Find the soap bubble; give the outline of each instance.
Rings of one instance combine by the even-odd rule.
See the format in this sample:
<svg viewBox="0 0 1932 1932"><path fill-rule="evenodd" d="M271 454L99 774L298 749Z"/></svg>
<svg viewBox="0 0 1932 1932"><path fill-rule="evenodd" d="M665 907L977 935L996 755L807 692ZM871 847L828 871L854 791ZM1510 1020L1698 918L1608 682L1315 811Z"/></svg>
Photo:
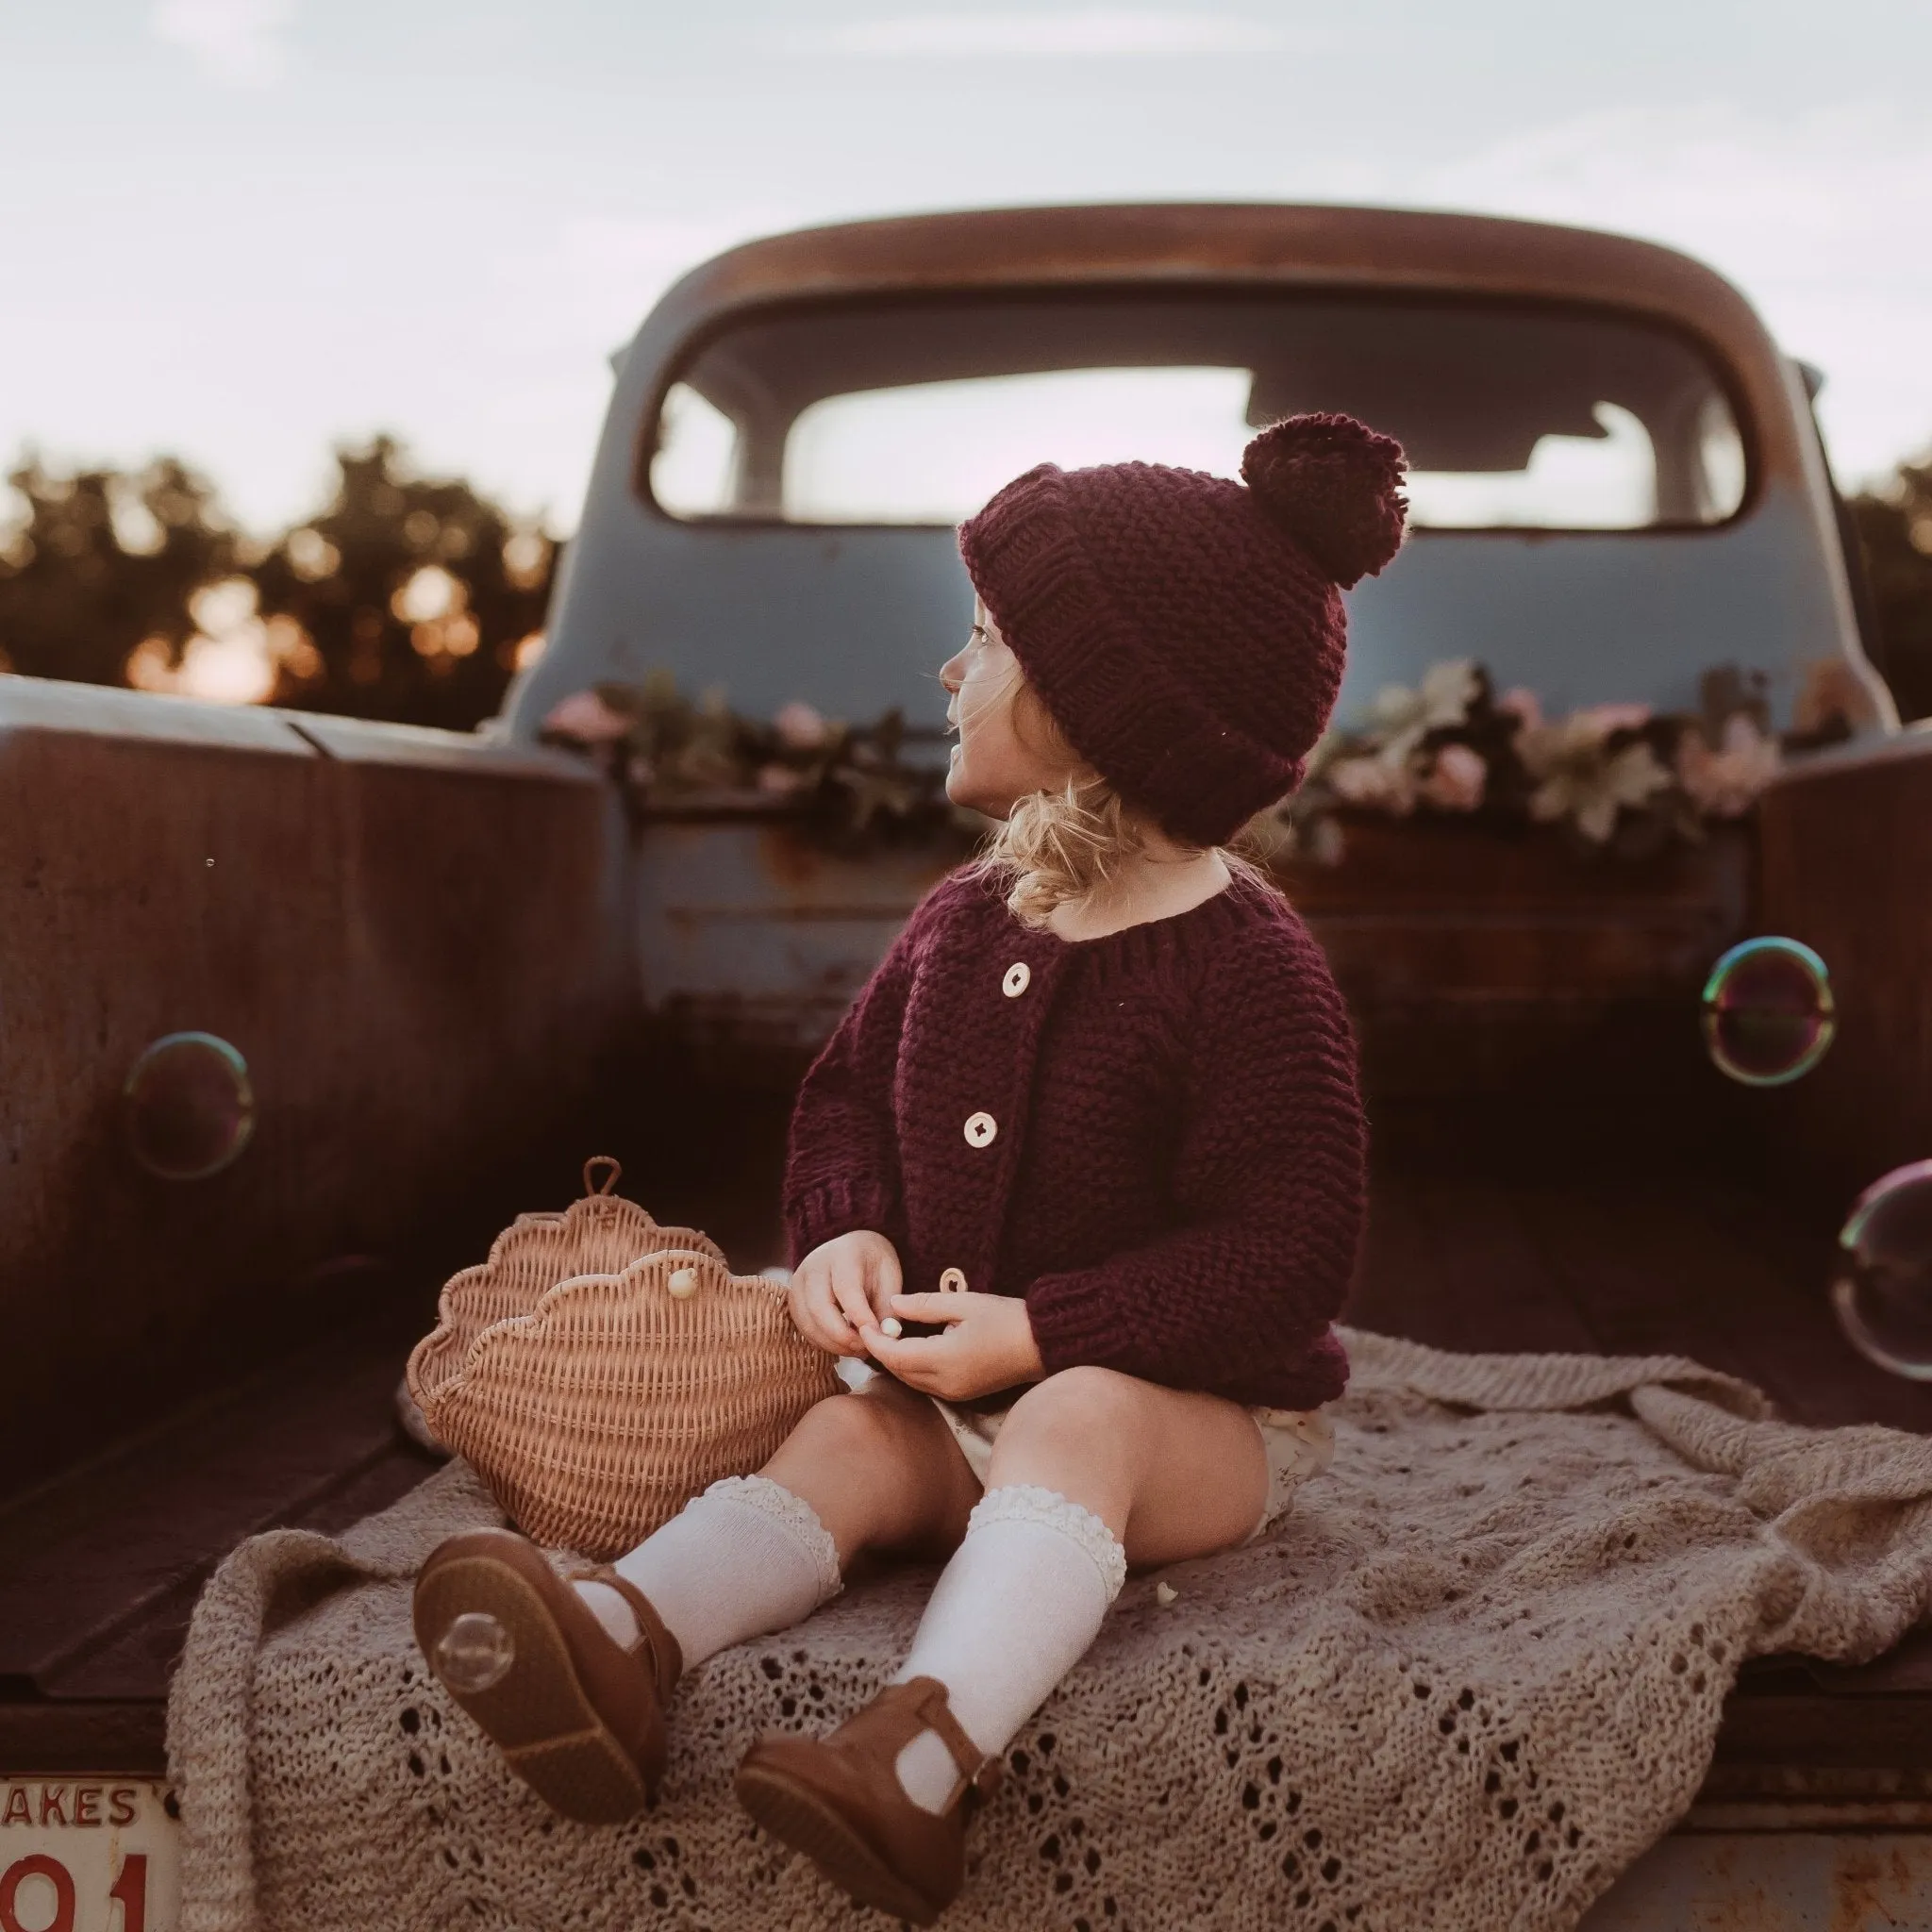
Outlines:
<svg viewBox="0 0 1932 1932"><path fill-rule="evenodd" d="M248 1143L255 1125L255 1104L246 1061L234 1046L215 1036L198 1031L168 1035L153 1042L138 1058L124 1087L125 1123L132 1154L149 1172L173 1181L208 1178L232 1164Z"/></svg>
<svg viewBox="0 0 1932 1932"><path fill-rule="evenodd" d="M1724 953L1714 965L1702 992L1702 1025L1710 1058L1720 1070L1741 1084L1761 1087L1784 1085L1811 1071L1831 1045L1836 1026L1834 1001L1825 964L1813 950L1789 938L1764 937L1746 941Z"/></svg>
<svg viewBox="0 0 1932 1932"><path fill-rule="evenodd" d="M434 1647L433 1662L439 1675L453 1692L473 1694L487 1690L502 1680L515 1660L515 1642L510 1633L495 1616L473 1610L455 1617Z"/></svg>
<svg viewBox="0 0 1932 1932"><path fill-rule="evenodd" d="M1841 1325L1854 1345L1879 1366L1914 1380L1932 1380L1932 1159L1901 1166L1879 1178L1858 1197L1841 1232L1831 1297Z"/></svg>

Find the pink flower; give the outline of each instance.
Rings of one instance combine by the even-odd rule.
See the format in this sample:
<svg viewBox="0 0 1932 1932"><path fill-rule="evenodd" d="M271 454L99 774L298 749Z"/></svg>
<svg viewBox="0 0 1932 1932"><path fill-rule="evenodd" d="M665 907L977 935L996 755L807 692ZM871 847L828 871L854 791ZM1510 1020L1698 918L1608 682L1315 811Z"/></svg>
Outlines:
<svg viewBox="0 0 1932 1932"><path fill-rule="evenodd" d="M773 728L780 743L790 750L809 751L822 747L830 736L830 727L822 714L810 705L801 700L792 700L782 707L773 720Z"/></svg>
<svg viewBox="0 0 1932 1932"><path fill-rule="evenodd" d="M1419 786L1422 798L1441 810L1471 812L1482 804L1489 770L1483 758L1468 745L1450 743L1438 750L1431 771Z"/></svg>
<svg viewBox="0 0 1932 1932"><path fill-rule="evenodd" d="M1739 712L1725 720L1719 748L1713 752L1697 730L1686 730L1677 747L1677 775L1686 793L1702 813L1725 820L1742 816L1779 770L1780 755L1776 741L1763 734L1748 715Z"/></svg>
<svg viewBox="0 0 1932 1932"><path fill-rule="evenodd" d="M1533 691L1526 687L1515 687L1504 692L1496 701L1496 708L1516 718L1524 728L1533 729L1541 726L1544 721L1541 701Z"/></svg>
<svg viewBox="0 0 1932 1932"><path fill-rule="evenodd" d="M543 733L591 746L617 741L629 734L633 720L608 704L594 690L575 692L559 701L545 717L542 726Z"/></svg>

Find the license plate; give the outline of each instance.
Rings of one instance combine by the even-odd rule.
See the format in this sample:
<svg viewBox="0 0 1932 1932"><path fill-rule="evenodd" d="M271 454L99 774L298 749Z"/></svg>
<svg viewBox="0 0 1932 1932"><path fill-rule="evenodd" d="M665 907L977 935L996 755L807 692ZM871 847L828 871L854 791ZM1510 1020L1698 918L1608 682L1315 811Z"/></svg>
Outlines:
<svg viewBox="0 0 1932 1932"><path fill-rule="evenodd" d="M0 1777L0 1926L7 1932L176 1932L179 1890L179 1824L168 1810L169 1792L165 1782L105 1776Z"/></svg>

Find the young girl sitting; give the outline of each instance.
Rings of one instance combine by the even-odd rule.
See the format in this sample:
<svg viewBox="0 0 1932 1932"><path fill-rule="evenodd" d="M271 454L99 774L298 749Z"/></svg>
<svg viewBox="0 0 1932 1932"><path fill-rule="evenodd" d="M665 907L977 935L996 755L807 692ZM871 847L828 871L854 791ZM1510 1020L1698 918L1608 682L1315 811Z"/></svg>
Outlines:
<svg viewBox="0 0 1932 1932"><path fill-rule="evenodd" d="M967 1820L1014 1735L1091 1643L1129 1565L1163 1565L1232 1547L1272 1524L1329 1454L1322 1406L1342 1391L1347 1366L1331 1328L1348 1283L1363 1212L1363 1127L1346 1014L1318 945L1276 891L1223 847L1247 819L1294 788L1332 708L1343 667L1342 588L1387 563L1403 537L1400 447L1343 416L1304 416L1264 430L1246 450L1242 483L1142 463L1023 475L961 528L960 549L979 597L971 641L941 672L957 732L948 792L1005 823L985 858L944 879L918 908L802 1085L785 1183L792 1318L810 1341L884 1371L811 1409L760 1474L718 1483L614 1566L564 1582L523 1538L492 1531L445 1542L418 1581L415 1626L427 1657L456 1616L480 1609L516 1630L516 1662L498 1685L457 1697L555 1809L590 1822L627 1818L656 1792L677 1674L725 1647L808 1618L868 1549L949 1557L904 1665L870 1705L827 1737L767 1736L742 1760L737 1790L750 1814L867 1905L925 1924L959 1891Z"/></svg>

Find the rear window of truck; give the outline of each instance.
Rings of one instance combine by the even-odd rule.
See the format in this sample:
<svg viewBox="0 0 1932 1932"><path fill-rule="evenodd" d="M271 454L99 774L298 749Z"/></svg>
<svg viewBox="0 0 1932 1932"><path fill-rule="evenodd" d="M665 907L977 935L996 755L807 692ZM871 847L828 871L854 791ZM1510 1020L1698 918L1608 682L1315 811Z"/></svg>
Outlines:
<svg viewBox="0 0 1932 1932"><path fill-rule="evenodd" d="M1005 481L1042 459L1067 467L1140 458L1232 475L1256 428L1302 409L1343 409L1401 439L1410 455L1413 524L1439 529L1618 530L1717 525L1738 513L1748 492L1745 438L1719 374L1697 347L1669 329L1638 318L1574 308L1289 294L1007 297L792 309L728 325L686 360L661 399L647 443L644 484L657 508L675 518L752 520L808 525L949 525L974 510Z"/></svg>

